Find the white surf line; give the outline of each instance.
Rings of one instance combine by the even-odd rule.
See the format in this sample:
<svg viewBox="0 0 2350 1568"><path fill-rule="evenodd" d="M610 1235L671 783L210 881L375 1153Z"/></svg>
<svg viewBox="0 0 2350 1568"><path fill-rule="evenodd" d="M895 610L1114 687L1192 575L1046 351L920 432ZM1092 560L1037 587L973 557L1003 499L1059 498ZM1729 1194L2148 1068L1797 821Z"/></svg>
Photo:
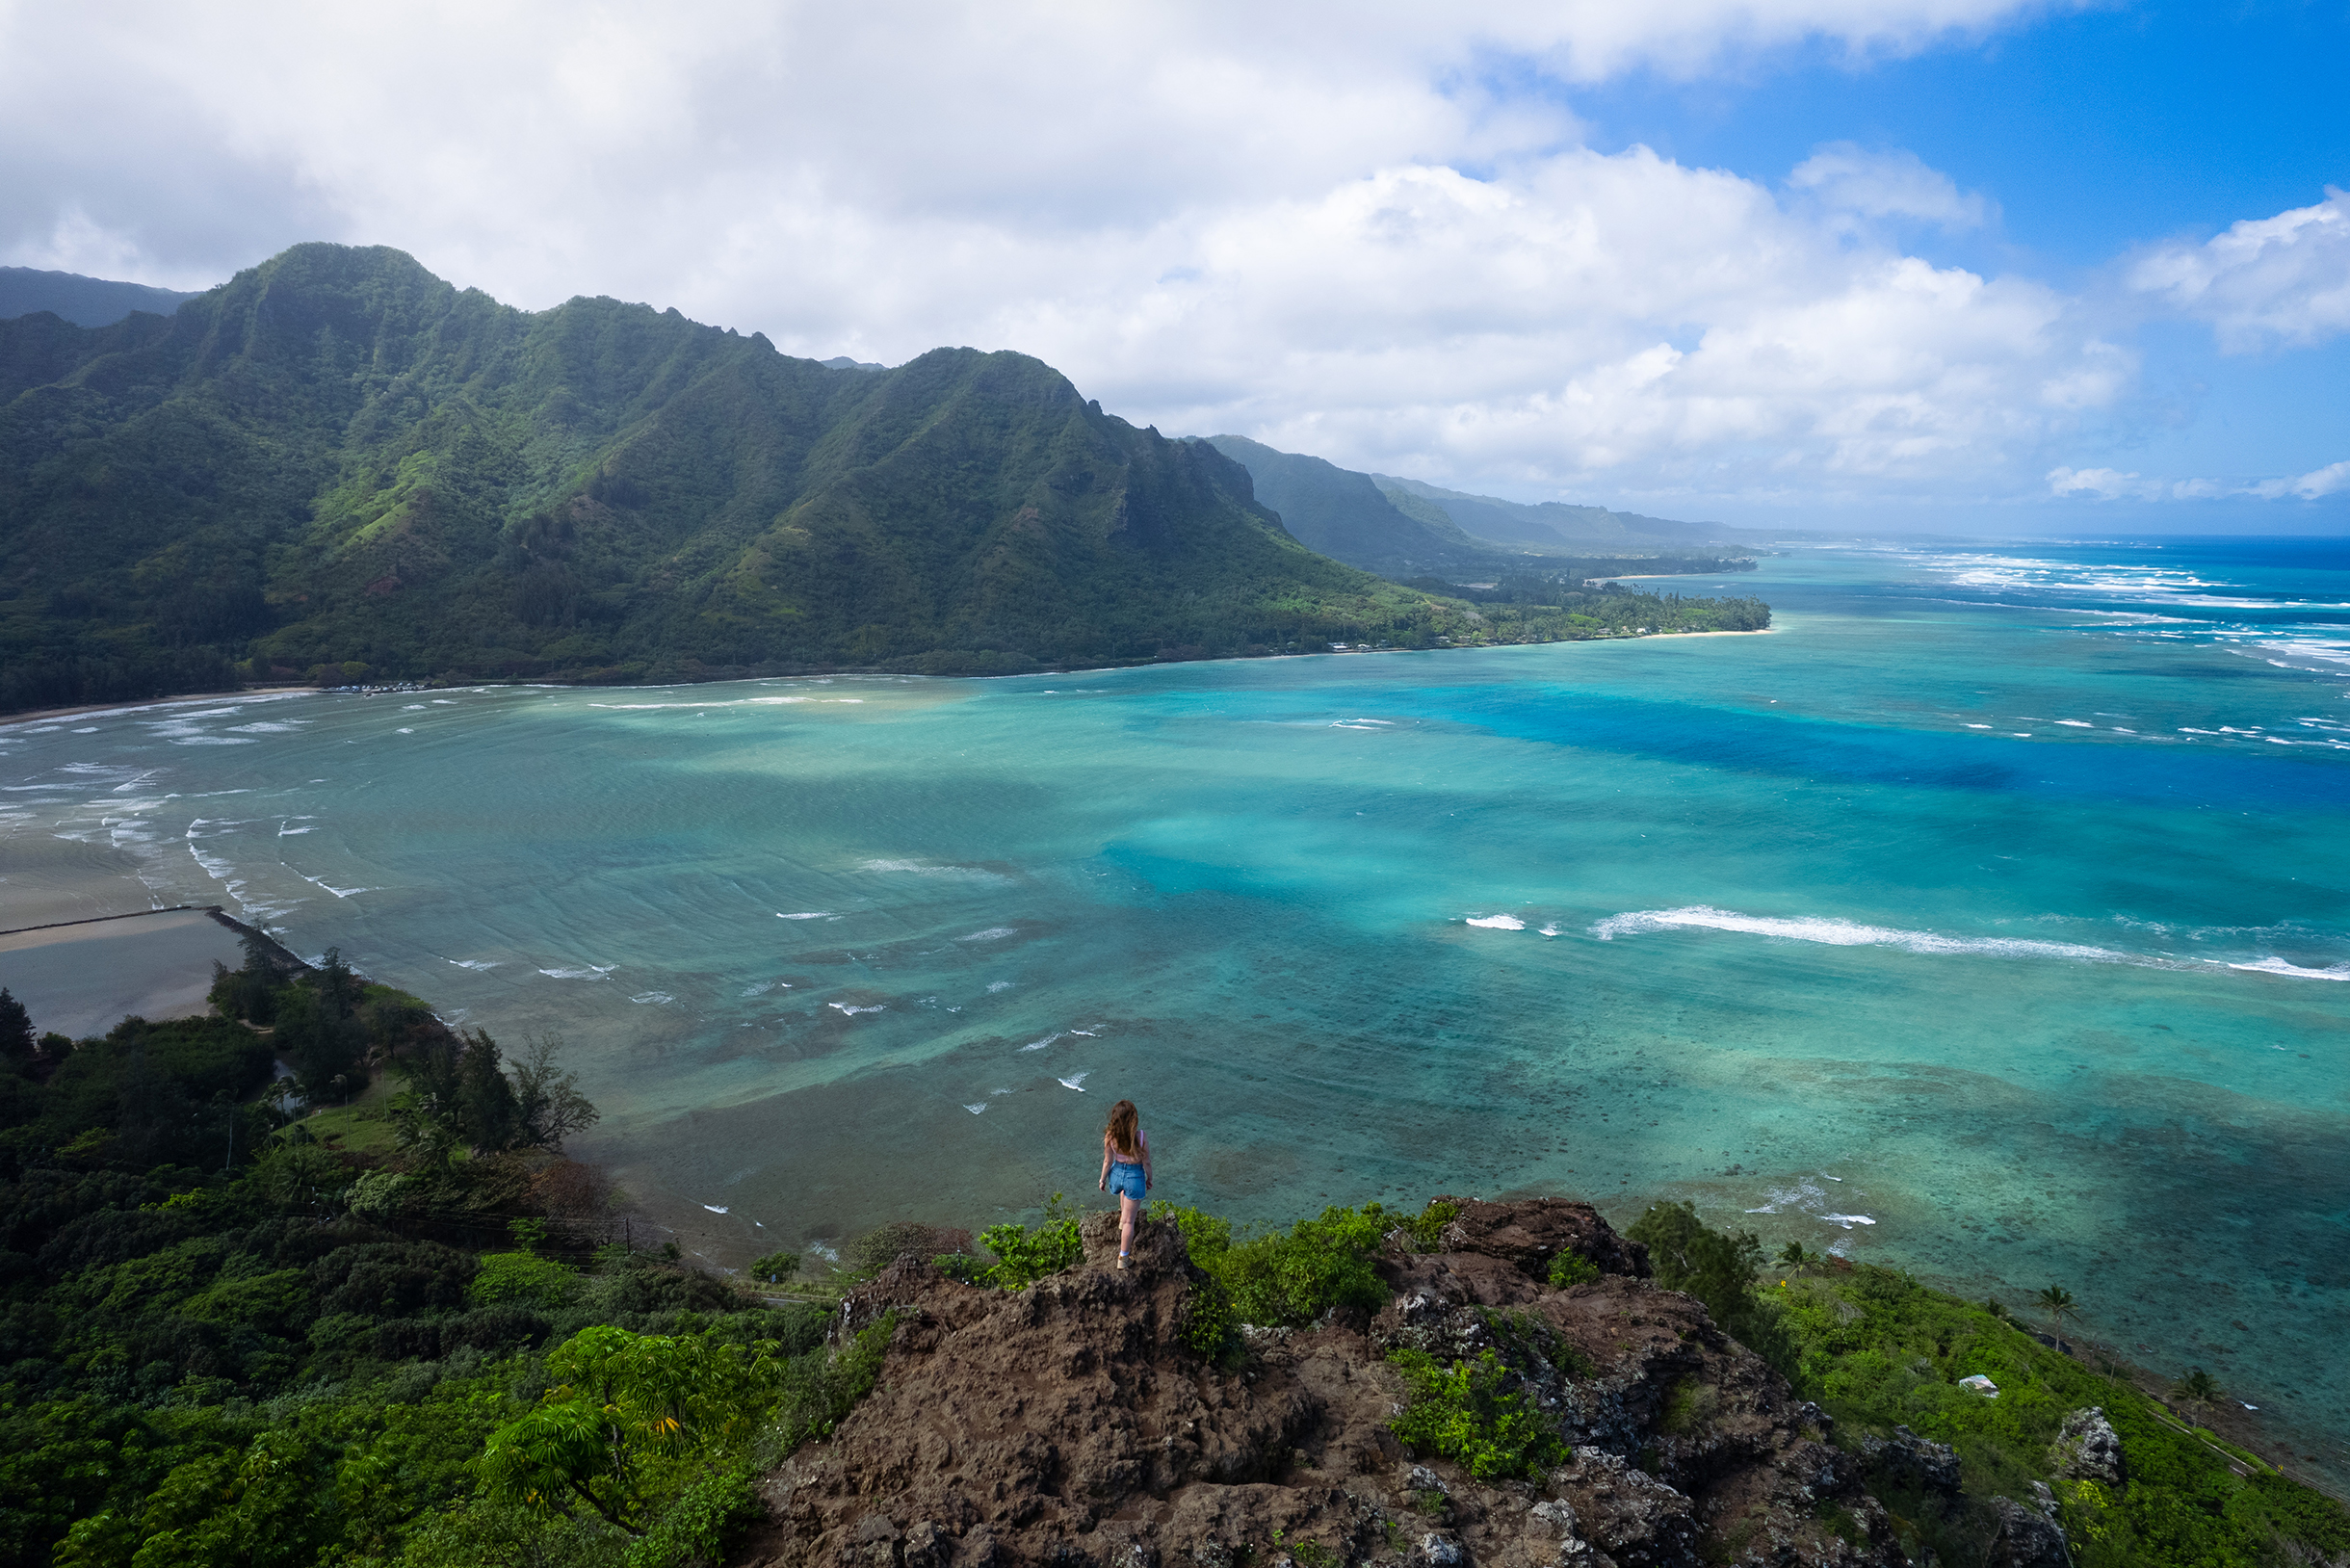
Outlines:
<svg viewBox="0 0 2350 1568"><path fill-rule="evenodd" d="M1714 929L1843 947L1889 947L1922 954L1980 954L1997 956L2040 957L2186 970L2203 965L2078 944L2007 937L1957 938L1927 931L1870 926L1836 918L1755 916L1700 905L1670 909L1625 912L1596 923L1589 930L1601 940L1679 928Z"/></svg>

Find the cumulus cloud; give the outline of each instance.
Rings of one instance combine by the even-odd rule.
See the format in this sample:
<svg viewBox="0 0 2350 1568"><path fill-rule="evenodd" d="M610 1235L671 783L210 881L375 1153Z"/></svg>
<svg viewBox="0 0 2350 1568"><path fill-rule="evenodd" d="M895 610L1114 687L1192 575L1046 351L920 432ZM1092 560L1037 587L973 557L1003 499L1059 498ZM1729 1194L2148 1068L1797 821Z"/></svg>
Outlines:
<svg viewBox="0 0 2350 1568"><path fill-rule="evenodd" d="M2172 244L2151 250L2128 270L2129 286L2178 310L2211 323L2224 349L2241 352L2278 345L2310 345L2350 330L2350 192L2329 187L2326 201L2262 219L2241 221L2202 245Z"/></svg>
<svg viewBox="0 0 2350 1568"><path fill-rule="evenodd" d="M2292 499L2313 501L2350 490L2350 461L2342 461L2298 476L2271 479L2246 483L2199 479L2160 480L2105 468L2077 469L2058 466L2046 476L2050 494L2060 497L2086 497L2100 500L2187 501L2237 497L2270 500Z"/></svg>
<svg viewBox="0 0 2350 1568"><path fill-rule="evenodd" d="M1985 202L1900 149L1821 146L1776 188L1765 178L1584 145L1572 88L1634 69L1686 76L1810 39L1861 56L1910 51L2040 9L2012 0L1501 0L1471 10L1413 2L971 7L719 0L696 7L409 4L61 7L0 1L0 259L196 287L302 238L395 244L450 278L532 308L604 292L768 335L789 352L896 361L941 343L1021 349L1050 360L1109 407L1173 431L1237 431L1348 463L1545 493L1752 498L2024 493L2128 388L2137 365L2068 297L2035 280L1938 265L1884 236L1885 220L1959 228L1988 221Z"/></svg>

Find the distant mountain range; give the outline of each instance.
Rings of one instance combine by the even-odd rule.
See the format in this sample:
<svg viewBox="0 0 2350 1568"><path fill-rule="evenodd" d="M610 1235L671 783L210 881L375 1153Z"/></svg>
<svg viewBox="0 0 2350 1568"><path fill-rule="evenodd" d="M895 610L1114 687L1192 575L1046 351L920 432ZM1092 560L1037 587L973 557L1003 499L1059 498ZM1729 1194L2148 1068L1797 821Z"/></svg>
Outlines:
<svg viewBox="0 0 2350 1568"><path fill-rule="evenodd" d="M1208 442L1168 439L1106 413L1042 362L1015 353L939 349L896 368L793 358L753 337L603 298L527 314L440 280L398 250L304 244L162 315L135 314L91 329L44 312L0 322L0 709L127 698L260 680L558 679L634 682L835 667L977 672L1377 643L1549 640L1651 627L1755 624L1761 605L1606 601L1543 587L1486 607L1384 580L1313 549L1262 502L1250 471ZM1469 534L1397 511L1368 478L1292 458L1312 483L1280 491L1310 538L1365 526L1314 509L1319 484L1397 533L1380 549L1428 537L1474 556Z"/></svg>
<svg viewBox="0 0 2350 1568"><path fill-rule="evenodd" d="M17 267L0 267L0 321L44 310L80 327L92 327L113 325L138 310L166 316L196 295L133 283L91 278L80 274Z"/></svg>
<svg viewBox="0 0 2350 1568"><path fill-rule="evenodd" d="M1287 454L1243 437L1218 434L1208 443L1248 469L1259 499L1279 513L1292 534L1317 551L1369 570L1398 576L1453 571L1523 571L1542 565L1525 558L1682 554L1710 547L1737 552L1761 536L1722 525L1679 522L1560 503L1526 504L1458 492L1413 480L1345 470L1318 457Z"/></svg>

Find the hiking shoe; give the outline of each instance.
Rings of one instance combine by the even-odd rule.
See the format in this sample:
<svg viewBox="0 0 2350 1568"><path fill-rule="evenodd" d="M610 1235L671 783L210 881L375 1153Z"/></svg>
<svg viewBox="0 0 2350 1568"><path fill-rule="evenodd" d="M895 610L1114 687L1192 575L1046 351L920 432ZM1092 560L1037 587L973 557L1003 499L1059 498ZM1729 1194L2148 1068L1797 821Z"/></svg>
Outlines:
<svg viewBox="0 0 2350 1568"><path fill-rule="evenodd" d="M1120 1270L1126 1270L1129 1267L1129 1254L1121 1253L1117 1257L1116 1267Z"/></svg>

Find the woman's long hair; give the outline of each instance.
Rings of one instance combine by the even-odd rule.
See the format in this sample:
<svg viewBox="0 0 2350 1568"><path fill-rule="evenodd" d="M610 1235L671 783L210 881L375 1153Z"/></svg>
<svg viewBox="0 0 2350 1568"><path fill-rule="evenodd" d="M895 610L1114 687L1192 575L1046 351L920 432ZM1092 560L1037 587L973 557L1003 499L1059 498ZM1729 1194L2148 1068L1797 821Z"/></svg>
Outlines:
<svg viewBox="0 0 2350 1568"><path fill-rule="evenodd" d="M1121 1099L1110 1110L1107 1131L1108 1137L1114 1151L1139 1153L1137 1107L1131 1100Z"/></svg>

